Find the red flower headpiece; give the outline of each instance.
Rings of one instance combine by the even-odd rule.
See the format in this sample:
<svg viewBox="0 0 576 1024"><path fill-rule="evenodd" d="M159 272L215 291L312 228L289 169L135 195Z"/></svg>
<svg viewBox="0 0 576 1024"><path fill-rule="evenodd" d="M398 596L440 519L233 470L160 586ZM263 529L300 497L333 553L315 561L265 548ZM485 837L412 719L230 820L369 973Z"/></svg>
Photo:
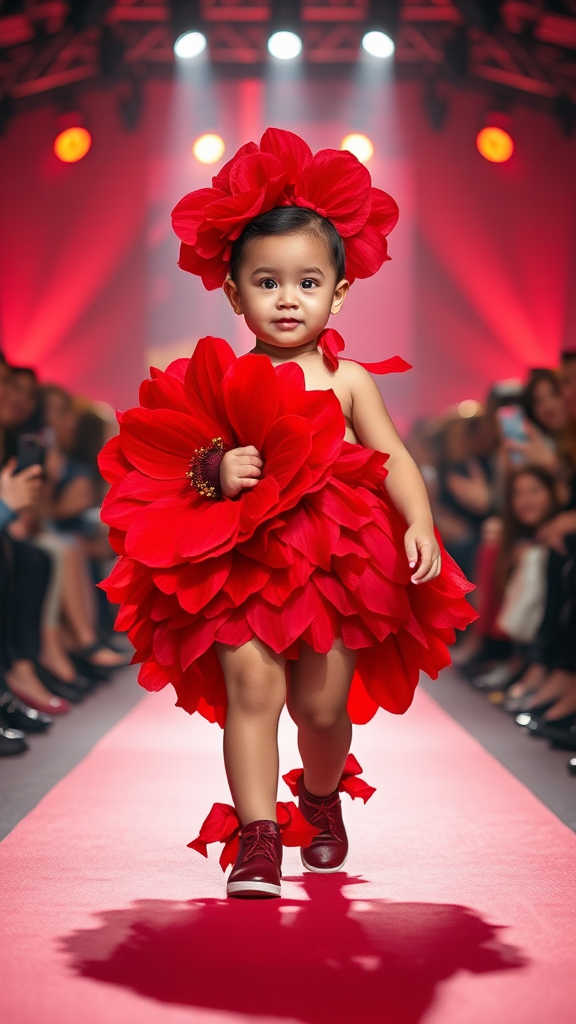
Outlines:
<svg viewBox="0 0 576 1024"><path fill-rule="evenodd" d="M189 193L177 204L172 213L173 228L181 241L179 267L200 277L208 291L220 287L227 276L233 241L238 238L247 224L256 217L276 207L294 205L311 209L331 221L343 239L346 253L346 273L348 280L371 277L388 258L386 237L398 221L398 207L390 195L372 186L369 172L350 152L327 149L313 155L306 143L294 133L269 127L262 137L259 147L253 142L244 145L212 180L212 186Z"/></svg>

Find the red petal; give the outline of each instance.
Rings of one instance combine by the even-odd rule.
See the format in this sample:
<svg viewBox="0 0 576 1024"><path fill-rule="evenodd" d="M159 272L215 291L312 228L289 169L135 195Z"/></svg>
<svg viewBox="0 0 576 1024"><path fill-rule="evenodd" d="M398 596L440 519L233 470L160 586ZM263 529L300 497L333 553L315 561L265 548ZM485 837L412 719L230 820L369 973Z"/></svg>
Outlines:
<svg viewBox="0 0 576 1024"><path fill-rule="evenodd" d="M367 225L354 237L346 240L346 274L351 283L356 278L364 279L371 276L377 272L385 261L389 258L387 254L387 240L376 228Z"/></svg>
<svg viewBox="0 0 576 1024"><path fill-rule="evenodd" d="M230 191L229 179L231 170L236 160L249 154L258 152L258 147L254 142L250 142L243 145L236 153L221 169L212 179L212 186L228 194Z"/></svg>
<svg viewBox="0 0 576 1024"><path fill-rule="evenodd" d="M204 423L197 411L194 416L170 409L146 409L134 408L124 414L120 430L120 439L123 451L134 467L146 475L161 480L180 479L184 482L189 463L196 448L201 446L208 436L212 436L210 422Z"/></svg>
<svg viewBox="0 0 576 1024"><path fill-rule="evenodd" d="M384 235L388 235L395 226L398 220L399 214L398 206L394 199L387 193L377 188L373 187L371 190L372 198L372 209L368 220L368 224L378 229L378 231Z"/></svg>
<svg viewBox="0 0 576 1024"><path fill-rule="evenodd" d="M139 396L140 406L151 409L160 408L174 409L190 414L190 409L182 382L172 374L163 373L151 367L151 379L144 380L140 385Z"/></svg>
<svg viewBox="0 0 576 1024"><path fill-rule="evenodd" d="M176 205L171 213L173 230L179 238L189 246L195 245L198 228L204 219L207 207L223 196L219 189L211 188L203 188L194 191L183 197Z"/></svg>
<svg viewBox="0 0 576 1024"><path fill-rule="evenodd" d="M203 410L213 424L213 430L222 437L226 432L227 418L222 416L218 406L217 397L225 374L238 360L229 344L223 339L207 336L197 342L186 372L185 385L193 408ZM231 438L224 438L227 443Z"/></svg>
<svg viewBox="0 0 576 1024"><path fill-rule="evenodd" d="M268 356L248 354L235 361L229 368L222 382L220 406L222 416L227 416L234 432L239 446L253 445L261 452L266 437L277 415L280 400L278 379Z"/></svg>
<svg viewBox="0 0 576 1024"><path fill-rule="evenodd" d="M281 160L286 176L290 182L295 183L302 168L313 159L313 153L301 137L291 132L274 128L268 128L264 133L260 142L261 151L275 154Z"/></svg>
<svg viewBox="0 0 576 1024"><path fill-rule="evenodd" d="M180 246L178 265L184 271L200 276L206 290L214 290L220 288L226 279L228 269L229 255L226 256L224 247L221 253L209 259L205 259L198 255L195 249L182 242Z"/></svg>
<svg viewBox="0 0 576 1024"><path fill-rule="evenodd" d="M204 506L195 513L189 524L181 520L179 524L178 551L182 558L201 560L205 556L220 554L231 549L235 544L239 526L240 510L239 503L226 499L222 501L211 501L207 498Z"/></svg>
<svg viewBox="0 0 576 1024"><path fill-rule="evenodd" d="M276 187L277 195L282 189L285 182L285 169L281 159L272 153L266 152L255 152L235 160L230 170L229 182L232 193L246 194L253 191L265 189L271 185Z"/></svg>
<svg viewBox="0 0 576 1024"><path fill-rule="evenodd" d="M310 163L302 170L297 187L297 195L301 195L324 213L345 239L358 233L366 224L372 208L371 181L369 172L353 155L346 151L339 151L327 149L318 152Z"/></svg>
<svg viewBox="0 0 576 1024"><path fill-rule="evenodd" d="M119 435L115 435L103 447L98 456L98 466L102 475L107 482L112 484L122 479L132 468L123 451Z"/></svg>
<svg viewBox="0 0 576 1024"><path fill-rule="evenodd" d="M177 575L177 598L182 608L191 614L196 614L207 605L227 581L232 564L232 553L227 553L216 558L211 558L204 561L182 566Z"/></svg>
<svg viewBox="0 0 576 1024"><path fill-rule="evenodd" d="M141 666L138 676L138 684L148 691L159 691L169 684L170 680L170 674L165 668L152 661L147 661Z"/></svg>

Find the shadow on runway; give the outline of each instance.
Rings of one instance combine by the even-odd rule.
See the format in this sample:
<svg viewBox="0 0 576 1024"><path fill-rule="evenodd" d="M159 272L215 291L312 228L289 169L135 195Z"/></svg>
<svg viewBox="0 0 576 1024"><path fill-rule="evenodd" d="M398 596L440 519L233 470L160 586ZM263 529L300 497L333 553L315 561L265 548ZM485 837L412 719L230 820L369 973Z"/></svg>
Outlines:
<svg viewBox="0 0 576 1024"><path fill-rule="evenodd" d="M458 905L423 903L396 903L378 899L362 900L362 879L341 874L324 876L308 874L289 880L303 884L303 898L264 901L204 900L187 901L139 900L128 909L101 912L101 927L74 933L63 940L65 951L72 956L74 969L82 976L120 986L159 1002L259 1016L271 1016L315 1024L417 1024L433 1001L436 985L461 970L482 973L521 968L527 962L516 948L499 941L500 926L487 923L472 909Z"/></svg>

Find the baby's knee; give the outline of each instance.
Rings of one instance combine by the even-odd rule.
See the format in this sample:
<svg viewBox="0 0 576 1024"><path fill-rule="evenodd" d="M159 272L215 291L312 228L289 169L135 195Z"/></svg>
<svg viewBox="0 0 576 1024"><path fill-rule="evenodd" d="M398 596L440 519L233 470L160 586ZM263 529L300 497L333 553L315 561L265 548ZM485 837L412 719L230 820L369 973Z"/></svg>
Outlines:
<svg viewBox="0 0 576 1024"><path fill-rule="evenodd" d="M336 703L299 702L289 707L290 715L298 726L302 726L319 733L329 732L338 726L346 716L346 704Z"/></svg>
<svg viewBox="0 0 576 1024"><path fill-rule="evenodd" d="M275 680L268 678L264 675L239 676L227 682L228 705L244 713L253 716L259 716L271 714L280 714L285 698L285 693Z"/></svg>

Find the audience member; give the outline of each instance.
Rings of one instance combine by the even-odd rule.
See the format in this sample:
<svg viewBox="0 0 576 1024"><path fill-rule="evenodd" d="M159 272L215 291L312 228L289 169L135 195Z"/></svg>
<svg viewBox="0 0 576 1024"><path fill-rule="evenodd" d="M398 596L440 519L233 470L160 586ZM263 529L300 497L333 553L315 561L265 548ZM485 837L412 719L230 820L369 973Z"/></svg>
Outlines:
<svg viewBox="0 0 576 1024"><path fill-rule="evenodd" d="M26 749L25 732L43 731L52 723L52 716L69 711L73 702L78 702L98 679L108 678L111 670L127 663L125 655L110 647L99 623L94 583L102 579L89 544L96 537L97 558L113 560L106 533L99 521L99 506L105 489L97 471L95 445L97 412L84 403L80 414L73 399L64 389L54 386L40 388L33 369L11 366L0 356L0 486L0 614L2 629L0 640L0 755L21 752ZM26 444L36 447L39 463L19 471L16 456L21 455ZM80 422L89 423L88 438L92 440L91 465L78 457L78 448L89 447L78 429ZM100 432L103 440L109 425L102 422Z"/></svg>

